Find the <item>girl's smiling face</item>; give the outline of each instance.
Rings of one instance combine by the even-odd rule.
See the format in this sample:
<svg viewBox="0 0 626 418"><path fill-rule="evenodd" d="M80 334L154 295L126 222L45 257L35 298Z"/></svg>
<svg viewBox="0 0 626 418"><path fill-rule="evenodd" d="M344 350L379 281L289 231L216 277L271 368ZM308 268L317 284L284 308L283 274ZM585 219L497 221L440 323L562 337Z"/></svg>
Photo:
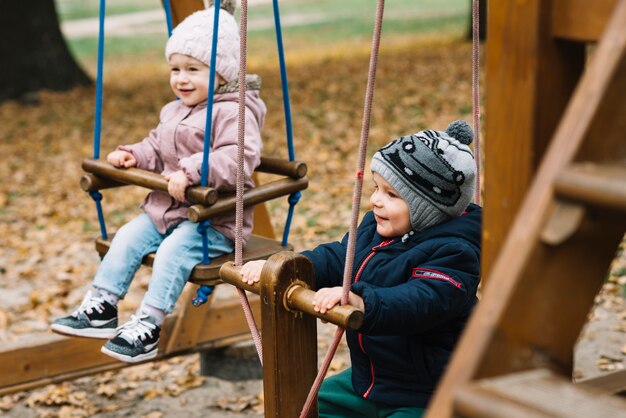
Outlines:
<svg viewBox="0 0 626 418"><path fill-rule="evenodd" d="M170 70L170 86L176 96L187 106L194 106L207 99L208 95L209 79L209 67L202 62L190 56L182 54L176 53L171 55L169 60Z"/></svg>
<svg viewBox="0 0 626 418"><path fill-rule="evenodd" d="M404 235L412 229L410 222L410 211L407 203L393 187L381 176L377 172L373 172L374 183L376 187L370 198L370 200L377 224L377 231L382 237L391 238Z"/></svg>

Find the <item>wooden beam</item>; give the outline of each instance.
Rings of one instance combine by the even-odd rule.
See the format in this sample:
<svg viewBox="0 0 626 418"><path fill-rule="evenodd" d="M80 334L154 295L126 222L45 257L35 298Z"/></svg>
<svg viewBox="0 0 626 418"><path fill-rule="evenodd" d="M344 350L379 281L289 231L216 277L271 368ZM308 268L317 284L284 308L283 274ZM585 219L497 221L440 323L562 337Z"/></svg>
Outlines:
<svg viewBox="0 0 626 418"><path fill-rule="evenodd" d="M496 378L482 380L471 384L461 390L458 397L455 410L458 418L482 418L486 417L495 418L578 418L599 417L615 417L622 416L626 410L626 400L610 396L589 388L572 384L569 380L544 369L507 375Z"/></svg>
<svg viewBox="0 0 626 418"><path fill-rule="evenodd" d="M305 282L297 281L290 284L285 291L285 296L283 299L283 305L285 309L297 313L305 313L336 325L342 328L356 330L361 327L364 317L364 313L351 305L337 305L327 311L323 314L314 310L312 302L316 292L309 287ZM223 264L220 270L220 276L224 282L231 284L242 289L256 294L260 293L261 287L259 283L249 285L243 282L240 273L241 267L233 265L233 262L228 262ZM293 253L285 252L284 257L294 257Z"/></svg>
<svg viewBox="0 0 626 418"><path fill-rule="evenodd" d="M580 380L575 383L578 385L585 386L594 388L596 390L606 394L622 394L626 393L626 370L618 370L593 377Z"/></svg>
<svg viewBox="0 0 626 418"><path fill-rule="evenodd" d="M291 285L296 282L303 282L306 287L314 288L314 275L313 268L309 260L299 254L283 252L270 257L263 269L260 284L260 294L262 301L263 353L265 417L274 418L298 417L317 373L317 350L316 317L299 314L285 309L284 300ZM308 417L317 417L317 405L315 401Z"/></svg>
<svg viewBox="0 0 626 418"><path fill-rule="evenodd" d="M176 320L171 329L171 335L168 339L168 343L165 349L166 354L194 347L197 343L200 336L199 333L203 326L203 319L211 308L215 295L213 294L209 295L207 302L200 306L193 306L192 301L196 295L198 287L197 285L187 285L184 289L179 299L176 315Z"/></svg>
<svg viewBox="0 0 626 418"><path fill-rule="evenodd" d="M587 162L571 165L565 170L560 173L556 180L555 189L556 194L572 201L614 208L626 211L626 164L599 164Z"/></svg>
<svg viewBox="0 0 626 418"><path fill-rule="evenodd" d="M170 5L172 14L172 18L174 27L180 23L186 17L192 13L196 11L204 9L204 0L171 0Z"/></svg>
<svg viewBox="0 0 626 418"><path fill-rule="evenodd" d="M483 277L487 277L523 200L544 152L582 71L585 56L583 45L554 41L548 29L551 12L549 2L531 0L523 2L501 1L489 2L487 53L486 119L483 215L482 271Z"/></svg>
<svg viewBox="0 0 626 418"><path fill-rule="evenodd" d="M105 340L66 337L54 334L45 334L26 340L20 339L20 343L9 343L0 347L0 395L62 381L109 370L130 366L131 364L120 362L99 352ZM212 347L225 346L237 341L249 338L249 331L239 301L225 300L215 302L210 310L206 311L204 316L198 319L204 325L198 332L195 347L187 346L183 349L166 354L165 350L168 344L173 326L177 319L176 315L168 316L162 327L161 340L159 344L159 354L155 360L164 359L176 354L205 350ZM250 301L254 311L258 316L260 304L257 297Z"/></svg>
<svg viewBox="0 0 626 418"><path fill-rule="evenodd" d="M308 178L304 177L299 179L284 178L263 184L251 189L246 190L243 195L244 203L244 207L252 206L273 199L303 190L308 187ZM234 211L236 203L236 198L233 194L228 196L221 196L217 202L211 206L193 205L188 209L188 219L193 222L198 222Z"/></svg>
<svg viewBox="0 0 626 418"><path fill-rule="evenodd" d="M553 36L561 39L588 42L599 40L603 32L616 3L616 0L552 0L551 24Z"/></svg>
<svg viewBox="0 0 626 418"><path fill-rule="evenodd" d="M590 207L578 231L561 245L554 247L541 243L539 237L555 200L553 186L558 176L584 147L583 140L591 138L592 129L602 110L612 106L623 109L614 90L616 71L624 79L626 72L621 72L626 53L626 0L620 0L594 55L562 119L496 263L493 267L483 297L469 322L429 408L428 417L449 417L452 413L452 401L459 387L472 380L539 367L546 367L565 375L571 374L573 347L595 297L626 229L626 218L621 214ZM601 143L594 143L595 151L585 156L608 160L616 157L613 140L609 140L607 148ZM614 118L606 121L605 132L622 125L622 120Z"/></svg>

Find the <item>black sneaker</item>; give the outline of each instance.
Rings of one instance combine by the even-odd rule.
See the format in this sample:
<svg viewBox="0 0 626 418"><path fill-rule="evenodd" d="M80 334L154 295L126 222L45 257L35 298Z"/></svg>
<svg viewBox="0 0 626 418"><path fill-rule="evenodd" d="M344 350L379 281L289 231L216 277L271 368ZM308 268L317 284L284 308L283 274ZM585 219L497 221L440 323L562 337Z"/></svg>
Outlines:
<svg viewBox="0 0 626 418"><path fill-rule="evenodd" d="M117 307L109 303L99 296L94 295L91 291L88 291L78 309L70 315L54 320L51 326L51 330L58 333L73 336L85 337L103 339L109 339L115 336L118 323L117 315L118 313Z"/></svg>
<svg viewBox="0 0 626 418"><path fill-rule="evenodd" d="M156 357L160 333L160 326L156 325L153 317L145 313L142 313L138 316L132 315L130 321L119 327L117 335L109 341L101 348L101 352L119 360L130 363L138 362Z"/></svg>

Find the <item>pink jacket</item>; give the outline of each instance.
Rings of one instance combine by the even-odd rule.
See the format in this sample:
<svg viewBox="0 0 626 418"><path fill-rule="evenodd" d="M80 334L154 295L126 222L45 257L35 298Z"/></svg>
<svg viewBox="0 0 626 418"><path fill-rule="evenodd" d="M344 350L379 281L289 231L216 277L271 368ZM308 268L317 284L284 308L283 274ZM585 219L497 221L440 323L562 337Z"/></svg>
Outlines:
<svg viewBox="0 0 626 418"><path fill-rule="evenodd" d="M182 169L194 185L200 184L204 134L206 123L206 102L192 107L186 106L180 101L173 101L164 106L161 111L159 125L141 142L130 145L119 146L118 149L128 151L135 156L138 168L165 175ZM236 188L238 121L238 93L215 94L214 98L208 185L221 192L234 192ZM245 185L246 189L255 187L251 177L254 170L259 164L262 147L261 132L267 108L256 90L248 90L246 94L246 119L244 161ZM152 190L141 205L162 234L187 218L187 211L191 203L177 201L165 192ZM211 218L211 226L233 241L235 236L235 214L236 213ZM244 210L243 229L244 242L249 236L252 229L252 207Z"/></svg>

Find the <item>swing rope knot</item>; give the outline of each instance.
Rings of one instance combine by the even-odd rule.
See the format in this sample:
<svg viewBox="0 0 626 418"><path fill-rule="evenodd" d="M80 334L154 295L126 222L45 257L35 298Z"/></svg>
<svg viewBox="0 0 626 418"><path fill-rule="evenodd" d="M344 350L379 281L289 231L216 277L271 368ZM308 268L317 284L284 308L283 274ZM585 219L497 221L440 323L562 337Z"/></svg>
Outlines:
<svg viewBox="0 0 626 418"><path fill-rule="evenodd" d="M210 286L202 285L197 289L197 293L195 298L192 300L192 304L194 307L198 307L204 304L208 301L208 296L210 296L213 292L215 288L215 286Z"/></svg>
<svg viewBox="0 0 626 418"><path fill-rule="evenodd" d="M103 197L103 195L98 191L91 191L93 192L89 192L90 197L96 202L98 202L102 201Z"/></svg>
<svg viewBox="0 0 626 418"><path fill-rule="evenodd" d="M205 234L208 229L210 224L209 221L205 220L206 221L199 222L197 228L198 233L203 234Z"/></svg>
<svg viewBox="0 0 626 418"><path fill-rule="evenodd" d="M294 205L298 203L302 195L300 191L299 191L289 195L288 199L288 203L291 205Z"/></svg>

